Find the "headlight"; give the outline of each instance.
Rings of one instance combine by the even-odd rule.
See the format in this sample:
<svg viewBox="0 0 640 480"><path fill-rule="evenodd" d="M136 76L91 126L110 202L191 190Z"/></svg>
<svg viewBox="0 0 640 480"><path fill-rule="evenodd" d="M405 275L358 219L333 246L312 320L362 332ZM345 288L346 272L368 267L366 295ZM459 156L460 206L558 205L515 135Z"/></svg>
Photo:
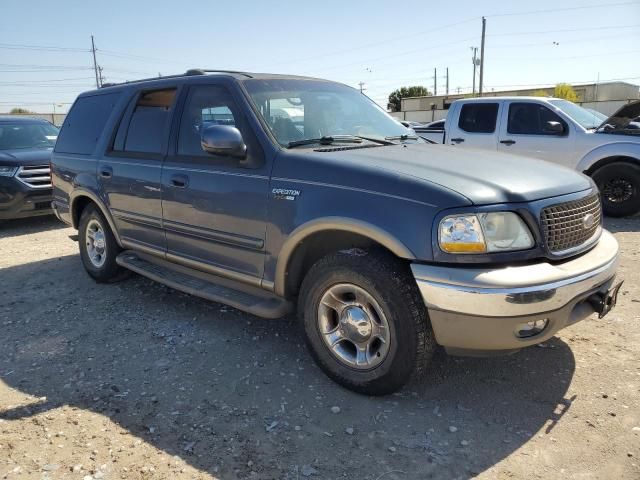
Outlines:
<svg viewBox="0 0 640 480"><path fill-rule="evenodd" d="M17 167L9 166L0 166L0 176L11 177L16 173L17 169Z"/></svg>
<svg viewBox="0 0 640 480"><path fill-rule="evenodd" d="M439 244L441 249L448 253L478 253L520 250L531 248L534 244L532 234L521 218L513 212L491 212L472 215L452 215L441 220L439 227Z"/></svg>

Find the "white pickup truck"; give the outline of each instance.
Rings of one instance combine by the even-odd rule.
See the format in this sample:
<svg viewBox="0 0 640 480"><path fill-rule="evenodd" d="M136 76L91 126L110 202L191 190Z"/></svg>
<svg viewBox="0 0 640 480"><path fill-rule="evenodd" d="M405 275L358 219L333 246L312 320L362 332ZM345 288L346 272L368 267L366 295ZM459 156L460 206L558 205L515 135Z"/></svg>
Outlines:
<svg viewBox="0 0 640 480"><path fill-rule="evenodd" d="M538 158L567 166L591 176L600 189L605 213L611 216L622 216L631 215L640 211L640 129L635 121L640 114L640 101L628 104L604 121L595 112L587 110L571 102L557 98L515 97L488 97L458 100L452 103L445 122L444 130L414 128L417 134L428 141L455 146L503 151Z"/></svg>

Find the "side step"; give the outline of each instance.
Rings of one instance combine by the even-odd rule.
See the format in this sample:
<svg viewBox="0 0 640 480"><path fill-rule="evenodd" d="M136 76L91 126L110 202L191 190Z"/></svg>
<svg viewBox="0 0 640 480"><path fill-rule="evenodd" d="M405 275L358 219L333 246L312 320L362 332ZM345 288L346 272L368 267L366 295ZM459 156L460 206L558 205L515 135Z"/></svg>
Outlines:
<svg viewBox="0 0 640 480"><path fill-rule="evenodd" d="M266 318L280 318L292 311L292 304L281 298L259 288L178 265L150 255L128 250L121 253L116 259L118 264L141 275L180 291L209 300L227 305L254 315Z"/></svg>

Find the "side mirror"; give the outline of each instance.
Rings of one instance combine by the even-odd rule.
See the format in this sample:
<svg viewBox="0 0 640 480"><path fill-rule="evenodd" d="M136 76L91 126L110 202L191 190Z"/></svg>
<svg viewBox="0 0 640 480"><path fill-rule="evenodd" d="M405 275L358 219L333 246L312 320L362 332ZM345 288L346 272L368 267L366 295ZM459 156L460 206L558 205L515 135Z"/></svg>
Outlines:
<svg viewBox="0 0 640 480"><path fill-rule="evenodd" d="M201 131L201 145L203 150L208 153L217 155L230 156L238 158L245 158L247 149L240 132L237 128L231 126L221 125L209 125L203 127Z"/></svg>
<svg viewBox="0 0 640 480"><path fill-rule="evenodd" d="M562 123L557 121L547 121L543 129L544 133L554 135L562 135L565 133L565 129Z"/></svg>

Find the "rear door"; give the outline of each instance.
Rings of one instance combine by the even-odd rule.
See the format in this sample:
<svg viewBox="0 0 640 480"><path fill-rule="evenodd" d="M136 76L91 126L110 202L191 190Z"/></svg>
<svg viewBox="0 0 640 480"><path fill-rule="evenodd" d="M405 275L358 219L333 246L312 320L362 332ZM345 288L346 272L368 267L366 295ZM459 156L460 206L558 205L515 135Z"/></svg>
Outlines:
<svg viewBox="0 0 640 480"><path fill-rule="evenodd" d="M575 142L576 136L567 122L546 105L540 102L521 100L506 101L502 117L498 147L502 151L551 161L573 167L573 158L575 154ZM549 127L549 122L556 122L561 124L564 129L561 133L552 131Z"/></svg>
<svg viewBox="0 0 640 480"><path fill-rule="evenodd" d="M163 253L165 249L165 239L162 227L161 194L161 173L162 161L166 152L168 135L177 92L176 86L167 88L139 91L132 99L120 122L110 149L100 161L98 167L98 177L101 189L105 196L123 243L127 247L136 248L154 253Z"/></svg>
<svg viewBox="0 0 640 480"><path fill-rule="evenodd" d="M458 107L457 122L455 120L455 113L453 117L454 120L447 125L448 130L446 133L446 144L463 147L476 148L491 150L496 150L497 131L501 104L500 102L487 100L487 101L476 101L465 103Z"/></svg>
<svg viewBox="0 0 640 480"><path fill-rule="evenodd" d="M184 104L172 136L170 153L164 162L162 174L162 198L163 221L167 244L167 258L209 272L258 284L263 274L266 218L269 184L269 174L262 149L249 124L241 107L241 99L234 93L233 86L228 86L222 81L212 79L210 83L190 86L185 95ZM241 160L230 156L207 154L201 147L200 132L203 127L212 124L233 126L239 129L247 146L247 157Z"/></svg>

